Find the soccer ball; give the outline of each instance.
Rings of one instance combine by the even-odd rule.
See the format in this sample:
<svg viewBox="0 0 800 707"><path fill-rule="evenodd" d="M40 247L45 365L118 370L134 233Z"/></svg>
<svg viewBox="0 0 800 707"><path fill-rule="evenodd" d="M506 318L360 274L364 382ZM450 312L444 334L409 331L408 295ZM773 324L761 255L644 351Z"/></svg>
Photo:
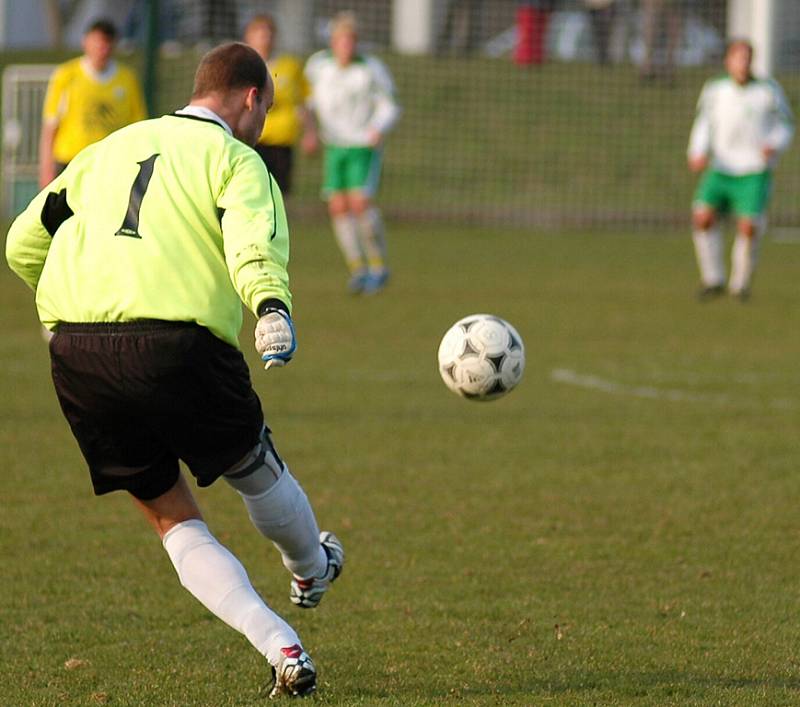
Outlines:
<svg viewBox="0 0 800 707"><path fill-rule="evenodd" d="M458 320L445 334L438 349L439 372L448 388L459 395L475 401L486 401L498 398L513 389L519 382L523 374L525 362L524 345L520 336L513 326L499 317L488 314L474 314Z"/></svg>

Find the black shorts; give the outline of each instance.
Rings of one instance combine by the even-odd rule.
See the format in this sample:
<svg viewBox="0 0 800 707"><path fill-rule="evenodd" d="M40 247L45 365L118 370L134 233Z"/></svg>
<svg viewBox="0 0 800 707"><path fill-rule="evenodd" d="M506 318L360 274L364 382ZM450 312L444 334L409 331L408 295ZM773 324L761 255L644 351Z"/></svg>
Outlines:
<svg viewBox="0 0 800 707"><path fill-rule="evenodd" d="M268 170L272 175L280 187L282 194L287 195L291 192L293 161L293 148L288 146L256 144L255 149L266 165Z"/></svg>
<svg viewBox="0 0 800 707"><path fill-rule="evenodd" d="M116 324L60 324L50 343L53 382L61 407L88 464L95 493L99 495L116 490L125 490L145 501L162 495L176 483L179 473L179 459L185 462L200 486L208 486L256 446L264 424L260 402L251 385L249 371L241 352L200 326L181 322L146 321Z"/></svg>

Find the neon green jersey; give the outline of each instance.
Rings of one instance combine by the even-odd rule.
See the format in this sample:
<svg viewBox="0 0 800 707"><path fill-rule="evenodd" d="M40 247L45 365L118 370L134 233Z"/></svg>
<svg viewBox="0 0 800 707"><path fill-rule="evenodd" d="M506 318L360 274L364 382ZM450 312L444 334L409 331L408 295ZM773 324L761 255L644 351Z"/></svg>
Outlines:
<svg viewBox="0 0 800 707"><path fill-rule="evenodd" d="M276 298L291 308L287 269L289 250L288 226L281 193L256 153L214 121L190 116L170 115L128 126L81 151L62 174L40 193L13 223L7 237L6 252L10 266L35 292L40 320L51 330L60 322L116 322L147 319L197 322L236 347L242 320L242 301L253 313L264 300Z"/></svg>

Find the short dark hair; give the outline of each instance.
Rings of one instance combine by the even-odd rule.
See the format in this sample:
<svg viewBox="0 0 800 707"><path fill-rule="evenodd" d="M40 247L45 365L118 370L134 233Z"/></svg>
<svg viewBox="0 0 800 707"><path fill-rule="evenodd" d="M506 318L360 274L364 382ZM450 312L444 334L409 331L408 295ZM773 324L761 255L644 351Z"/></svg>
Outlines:
<svg viewBox="0 0 800 707"><path fill-rule="evenodd" d="M261 91L266 87L268 75L265 62L255 50L242 42L230 42L219 46L211 50L202 58L195 74L192 99L200 98L213 93L223 93L236 89L254 87Z"/></svg>
<svg viewBox="0 0 800 707"><path fill-rule="evenodd" d="M117 29L113 22L105 18L101 18L95 20L88 25L84 33L84 36L94 32L99 32L105 36L110 41L115 41L118 34Z"/></svg>

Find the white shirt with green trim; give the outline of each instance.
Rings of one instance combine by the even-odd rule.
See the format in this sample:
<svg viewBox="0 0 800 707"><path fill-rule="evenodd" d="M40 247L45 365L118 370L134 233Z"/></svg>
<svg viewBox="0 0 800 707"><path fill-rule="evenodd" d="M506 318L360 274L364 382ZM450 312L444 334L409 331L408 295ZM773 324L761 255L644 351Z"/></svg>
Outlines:
<svg viewBox="0 0 800 707"><path fill-rule="evenodd" d="M343 147L361 147L369 145L369 132L374 129L384 135L395 125L401 111L395 100L393 80L388 70L380 60L372 56L358 55L346 66L340 66L330 50L323 50L312 55L306 63L305 73L312 90L307 104L316 116L320 126L321 138L325 144Z"/></svg>
<svg viewBox="0 0 800 707"><path fill-rule="evenodd" d="M728 76L707 81L698 100L697 114L691 133L688 151L689 158L710 156L712 169L735 176L764 172L774 165L764 157L764 148L772 148L777 156L789 147L794 133L793 115L781 87L772 79L752 79L742 86Z"/></svg>

